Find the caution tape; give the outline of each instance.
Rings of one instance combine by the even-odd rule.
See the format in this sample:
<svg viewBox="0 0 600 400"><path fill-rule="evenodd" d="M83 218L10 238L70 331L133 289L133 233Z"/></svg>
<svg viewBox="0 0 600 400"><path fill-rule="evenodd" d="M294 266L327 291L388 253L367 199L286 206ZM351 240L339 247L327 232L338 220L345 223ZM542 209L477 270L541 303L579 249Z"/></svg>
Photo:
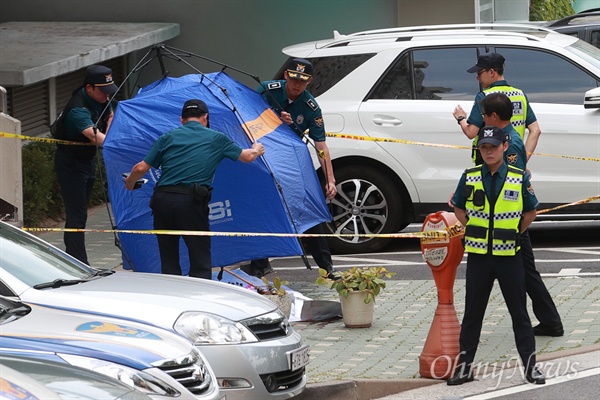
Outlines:
<svg viewBox="0 0 600 400"><path fill-rule="evenodd" d="M568 207L573 206L584 204L595 201L600 199L600 195L596 195L598 196L589 197L589 198L570 203L562 205L557 206L555 207L537 211L537 214L540 214L560 209Z"/></svg>
<svg viewBox="0 0 600 400"><path fill-rule="evenodd" d="M31 141L52 143L68 145L89 146L95 146L95 144L87 142L79 142L62 140L50 138L45 138L28 136L24 135L4 132L0 132L0 137L11 138Z"/></svg>
<svg viewBox="0 0 600 400"><path fill-rule="evenodd" d="M337 238L389 238L393 239L400 238L437 239L447 239L464 235L464 227L459 221L453 225L448 227L444 230L434 230L422 232L396 233L370 234L306 234L284 233L239 232L199 231L177 230L139 230L105 229L50 228L43 228L27 227L21 228L26 231L38 233L59 232L102 233L144 234L157 235L200 236L245 237L286 237L309 238L314 237ZM574 202L550 208L537 211L537 215L564 208L588 203L600 200L600 195L591 197Z"/></svg>
<svg viewBox="0 0 600 400"><path fill-rule="evenodd" d="M431 147L463 149L471 149L473 148L470 146L440 144L412 141L408 140L385 138L380 138L364 136L353 135L334 133L328 133L325 133L327 137L347 139L378 142L398 143ZM531 153L527 153L533 155L551 157L588 161L600 162L600 158L590 157L585 157L561 155L546 153L538 153L535 152Z"/></svg>
<svg viewBox="0 0 600 400"><path fill-rule="evenodd" d="M445 239L462 235L463 229L462 224L458 223L444 230L436 230L421 232L380 234L306 234L284 233L237 232L192 231L186 230L143 230L99 229L52 228L23 228L24 231L41 233L48 232L68 232L91 233L113 233L136 234L165 235L190 236L216 236L239 237L292 237L305 238L318 237L341 238L410 238Z"/></svg>

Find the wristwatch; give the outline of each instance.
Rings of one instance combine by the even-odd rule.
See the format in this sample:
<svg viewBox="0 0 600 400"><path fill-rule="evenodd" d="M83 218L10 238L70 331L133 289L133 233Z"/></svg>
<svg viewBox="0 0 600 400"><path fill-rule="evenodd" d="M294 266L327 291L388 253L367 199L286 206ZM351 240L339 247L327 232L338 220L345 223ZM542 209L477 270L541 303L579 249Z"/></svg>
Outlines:
<svg viewBox="0 0 600 400"><path fill-rule="evenodd" d="M466 119L466 117L462 115L456 118L458 124L460 125L460 122L465 119Z"/></svg>

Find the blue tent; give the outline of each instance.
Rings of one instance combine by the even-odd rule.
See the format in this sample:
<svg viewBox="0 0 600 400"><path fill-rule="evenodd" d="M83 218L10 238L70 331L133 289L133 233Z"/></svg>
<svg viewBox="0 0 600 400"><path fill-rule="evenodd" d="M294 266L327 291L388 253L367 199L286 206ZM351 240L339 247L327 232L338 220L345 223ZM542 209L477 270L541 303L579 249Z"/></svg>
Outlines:
<svg viewBox="0 0 600 400"><path fill-rule="evenodd" d="M132 100L120 101L103 147L110 199L117 228L125 230L153 230L153 219L148 204L154 187L160 176L160 170L151 169L145 177L149 182L136 191L127 191L122 181L122 173L131 171L132 166L143 159L154 142L160 135L179 126L182 105L187 99L196 98L204 100L209 108L210 127L225 134L244 149L251 145L249 134L265 146L265 157L249 164L224 159L217 170L210 209L211 232L228 232L300 233L317 224L331 219L316 176L307 147L297 135L281 121L257 93L225 74L221 72L205 75L197 74L174 78L164 78L145 87ZM237 236L233 235L212 237L212 257L214 266L224 266L247 260L277 256L298 255L302 253L296 237L265 237ZM160 272L160 261L156 237L152 234L128 234L119 234L124 257L124 267L144 272ZM180 253L183 273L187 274L190 267L186 248L182 240Z"/></svg>

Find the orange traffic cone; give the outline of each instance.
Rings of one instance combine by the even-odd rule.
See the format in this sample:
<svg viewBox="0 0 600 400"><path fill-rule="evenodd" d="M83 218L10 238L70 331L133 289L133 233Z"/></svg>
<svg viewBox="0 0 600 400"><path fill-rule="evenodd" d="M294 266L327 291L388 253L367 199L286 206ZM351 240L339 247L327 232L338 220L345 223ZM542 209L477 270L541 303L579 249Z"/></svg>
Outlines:
<svg viewBox="0 0 600 400"><path fill-rule="evenodd" d="M438 212L429 215L423 223L422 231L445 230L449 229L454 235L449 238L421 238L421 248L424 259L432 270L437 289L438 299L438 304L431 327L422 352L419 358L419 373L423 378L444 379L449 378L453 371L454 363L460 352L459 342L460 326L453 302L453 287L457 268L463 258L464 250L461 240L463 236L462 231L462 226L457 226L458 221L454 213L444 212Z"/></svg>

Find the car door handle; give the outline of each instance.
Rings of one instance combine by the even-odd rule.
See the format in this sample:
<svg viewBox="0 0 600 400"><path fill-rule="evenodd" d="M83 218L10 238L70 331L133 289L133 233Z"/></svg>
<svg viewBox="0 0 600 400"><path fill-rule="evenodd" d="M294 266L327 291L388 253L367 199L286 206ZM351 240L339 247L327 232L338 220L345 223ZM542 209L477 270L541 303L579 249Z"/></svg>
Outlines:
<svg viewBox="0 0 600 400"><path fill-rule="evenodd" d="M377 125L384 126L394 126L401 125L402 121L396 118L388 117L384 117L378 116L373 118L373 123Z"/></svg>

